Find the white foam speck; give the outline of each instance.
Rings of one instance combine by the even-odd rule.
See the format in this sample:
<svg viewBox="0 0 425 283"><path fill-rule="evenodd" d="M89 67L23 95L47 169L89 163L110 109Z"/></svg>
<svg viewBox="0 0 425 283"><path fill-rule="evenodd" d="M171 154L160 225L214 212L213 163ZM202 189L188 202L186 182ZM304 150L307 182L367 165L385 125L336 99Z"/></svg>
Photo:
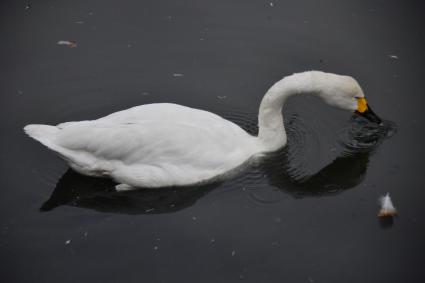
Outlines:
<svg viewBox="0 0 425 283"><path fill-rule="evenodd" d="M63 45L73 48L77 47L77 43L74 41L62 40L60 40L56 43L59 45Z"/></svg>

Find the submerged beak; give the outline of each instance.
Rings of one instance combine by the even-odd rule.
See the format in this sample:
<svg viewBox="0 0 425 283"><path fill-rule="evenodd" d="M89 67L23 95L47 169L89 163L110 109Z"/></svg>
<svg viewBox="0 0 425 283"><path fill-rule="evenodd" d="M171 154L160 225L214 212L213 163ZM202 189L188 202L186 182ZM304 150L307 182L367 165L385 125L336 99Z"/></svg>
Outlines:
<svg viewBox="0 0 425 283"><path fill-rule="evenodd" d="M370 121L375 123L380 124L382 123L382 120L375 114L367 103L366 99L364 98L359 98L357 99L358 103L358 106L356 111L354 112L357 114L365 118Z"/></svg>

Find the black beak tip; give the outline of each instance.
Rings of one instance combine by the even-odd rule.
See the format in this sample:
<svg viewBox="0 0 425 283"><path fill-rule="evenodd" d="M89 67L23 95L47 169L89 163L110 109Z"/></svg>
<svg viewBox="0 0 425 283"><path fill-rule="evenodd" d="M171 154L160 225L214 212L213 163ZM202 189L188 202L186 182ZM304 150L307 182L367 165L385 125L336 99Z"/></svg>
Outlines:
<svg viewBox="0 0 425 283"><path fill-rule="evenodd" d="M355 113L363 117L369 121L377 124L382 125L383 124L382 119L381 119L374 113L370 107L368 107L368 109L362 113L358 111L355 111Z"/></svg>

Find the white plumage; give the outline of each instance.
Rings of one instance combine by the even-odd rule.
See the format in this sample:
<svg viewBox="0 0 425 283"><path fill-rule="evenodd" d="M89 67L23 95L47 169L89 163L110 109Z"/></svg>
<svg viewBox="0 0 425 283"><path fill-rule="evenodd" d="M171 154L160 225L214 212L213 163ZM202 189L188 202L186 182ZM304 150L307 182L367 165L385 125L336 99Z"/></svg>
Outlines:
<svg viewBox="0 0 425 283"><path fill-rule="evenodd" d="M259 112L259 136L250 135L237 125L212 113L179 105L166 103L144 105L117 112L97 120L63 123L56 126L40 125L27 125L24 129L27 134L58 154L75 170L85 175L110 177L121 184L116 188L123 191L137 187L154 188L168 186L178 186L194 184L214 179L242 165L252 157L263 153L277 150L286 144L286 137L281 110L284 103L289 96L300 93L316 94L329 104L348 110L355 111L357 106L356 98L363 97L363 92L355 80L350 77L314 71L291 75L281 80L271 87L262 100Z"/></svg>
<svg viewBox="0 0 425 283"><path fill-rule="evenodd" d="M379 202L381 206L381 208L378 214L379 217L384 217L393 216L397 215L397 211L393 204L389 194L388 192L386 195L382 196L379 198Z"/></svg>

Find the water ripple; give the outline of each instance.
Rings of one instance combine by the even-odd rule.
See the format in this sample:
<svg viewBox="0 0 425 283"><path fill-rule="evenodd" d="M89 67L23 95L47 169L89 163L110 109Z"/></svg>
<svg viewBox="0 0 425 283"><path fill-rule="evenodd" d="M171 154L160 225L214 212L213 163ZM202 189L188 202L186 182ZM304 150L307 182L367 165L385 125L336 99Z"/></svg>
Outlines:
<svg viewBox="0 0 425 283"><path fill-rule="evenodd" d="M289 114L285 121L285 126L288 137L288 142L287 146L275 152L268 154L260 163L253 166L242 175L227 183L227 185L243 187L249 189L249 198L254 202L260 204L267 204L280 202L282 198L273 188L285 191L296 197L311 196L333 195L355 186L361 182L366 172L370 154L385 140L396 133L396 124L386 120L380 125L371 123L356 115L352 116L348 121L343 119L335 121L332 115L324 116L321 120L315 119L320 113L315 113L313 109L308 115ZM234 112L230 115L222 115L226 118L236 123L252 134L256 134L258 130L256 113L240 112ZM271 189L267 186L265 184L273 185Z"/></svg>
<svg viewBox="0 0 425 283"><path fill-rule="evenodd" d="M381 144L384 140L389 138L393 136L396 132L397 128L395 123L390 121L384 121L379 125L375 123L370 123L361 117L357 115L353 115L349 124L340 132L339 137L339 143L344 149L344 155L351 155L362 152L371 152L375 150L379 144Z"/></svg>

